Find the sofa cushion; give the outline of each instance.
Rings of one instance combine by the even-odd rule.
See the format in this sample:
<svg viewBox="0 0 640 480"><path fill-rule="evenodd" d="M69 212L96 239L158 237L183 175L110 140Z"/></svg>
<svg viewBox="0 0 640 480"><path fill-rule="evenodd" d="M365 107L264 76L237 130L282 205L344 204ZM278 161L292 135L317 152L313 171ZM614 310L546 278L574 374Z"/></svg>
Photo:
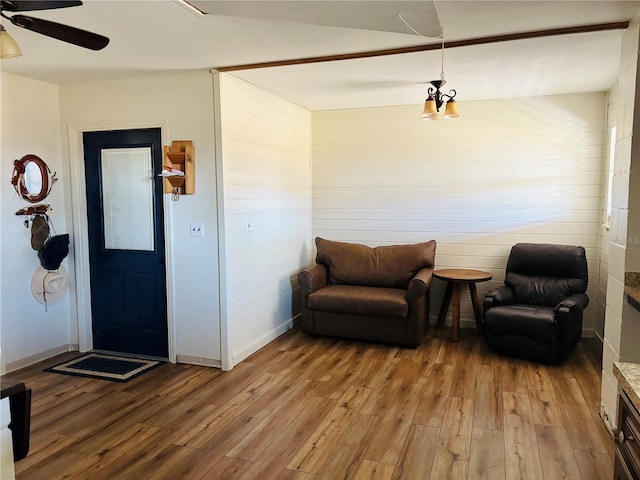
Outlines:
<svg viewBox="0 0 640 480"><path fill-rule="evenodd" d="M363 315L385 317L406 317L408 313L407 291L399 289L342 285L329 285L308 295L308 308L328 312L336 312L357 315Z"/></svg>
<svg viewBox="0 0 640 480"><path fill-rule="evenodd" d="M382 246L374 248L359 244L332 241L316 237L317 254L316 262L324 264L328 267L329 275L329 284L338 285L353 285L389 288L407 288L409 282L421 268L433 268L435 256L436 240L417 244Z"/></svg>

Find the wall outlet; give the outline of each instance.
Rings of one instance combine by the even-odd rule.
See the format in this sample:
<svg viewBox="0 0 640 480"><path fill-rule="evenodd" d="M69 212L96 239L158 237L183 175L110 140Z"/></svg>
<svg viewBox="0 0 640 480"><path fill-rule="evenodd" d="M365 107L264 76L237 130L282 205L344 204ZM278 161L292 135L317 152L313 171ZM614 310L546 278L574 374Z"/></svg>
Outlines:
<svg viewBox="0 0 640 480"><path fill-rule="evenodd" d="M203 222L193 221L191 222L190 223L190 236L193 237L204 237L204 226Z"/></svg>

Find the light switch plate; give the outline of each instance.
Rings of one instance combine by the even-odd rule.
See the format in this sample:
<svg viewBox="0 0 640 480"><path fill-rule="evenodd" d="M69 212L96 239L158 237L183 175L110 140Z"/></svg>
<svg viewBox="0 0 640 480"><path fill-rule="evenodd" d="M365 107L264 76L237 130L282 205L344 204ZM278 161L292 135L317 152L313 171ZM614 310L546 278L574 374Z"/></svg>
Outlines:
<svg viewBox="0 0 640 480"><path fill-rule="evenodd" d="M195 221L191 221L190 224L190 236L193 237L204 237L204 226L203 222Z"/></svg>

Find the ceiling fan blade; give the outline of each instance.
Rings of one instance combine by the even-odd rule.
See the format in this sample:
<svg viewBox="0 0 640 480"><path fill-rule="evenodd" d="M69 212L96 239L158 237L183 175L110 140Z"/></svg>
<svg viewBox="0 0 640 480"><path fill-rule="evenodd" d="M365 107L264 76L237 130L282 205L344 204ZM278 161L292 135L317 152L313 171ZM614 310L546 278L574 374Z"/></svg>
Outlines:
<svg viewBox="0 0 640 480"><path fill-rule="evenodd" d="M26 11L45 10L72 7L82 5L82 1L78 0L1 0L2 11L17 12Z"/></svg>
<svg viewBox="0 0 640 480"><path fill-rule="evenodd" d="M101 35L66 25L46 20L23 15L13 15L10 19L14 25L69 43L92 50L100 50L107 46L109 42L109 38Z"/></svg>

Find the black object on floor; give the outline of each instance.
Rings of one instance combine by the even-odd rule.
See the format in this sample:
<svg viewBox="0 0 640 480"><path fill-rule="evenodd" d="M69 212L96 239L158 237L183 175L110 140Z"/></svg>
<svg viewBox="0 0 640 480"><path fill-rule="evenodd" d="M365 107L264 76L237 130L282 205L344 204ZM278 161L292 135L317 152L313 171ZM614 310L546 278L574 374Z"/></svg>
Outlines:
<svg viewBox="0 0 640 480"><path fill-rule="evenodd" d="M0 398L8 397L10 406L10 422L8 428L12 431L13 454L14 461L18 461L26 457L29 449L30 433L31 399L31 389L26 387L22 382L17 383L3 378L0 382Z"/></svg>
<svg viewBox="0 0 640 480"><path fill-rule="evenodd" d="M47 368L43 371L107 380L117 382L126 382L141 375L146 372L163 364L165 362L94 353L90 353L81 357L62 363L53 367Z"/></svg>

